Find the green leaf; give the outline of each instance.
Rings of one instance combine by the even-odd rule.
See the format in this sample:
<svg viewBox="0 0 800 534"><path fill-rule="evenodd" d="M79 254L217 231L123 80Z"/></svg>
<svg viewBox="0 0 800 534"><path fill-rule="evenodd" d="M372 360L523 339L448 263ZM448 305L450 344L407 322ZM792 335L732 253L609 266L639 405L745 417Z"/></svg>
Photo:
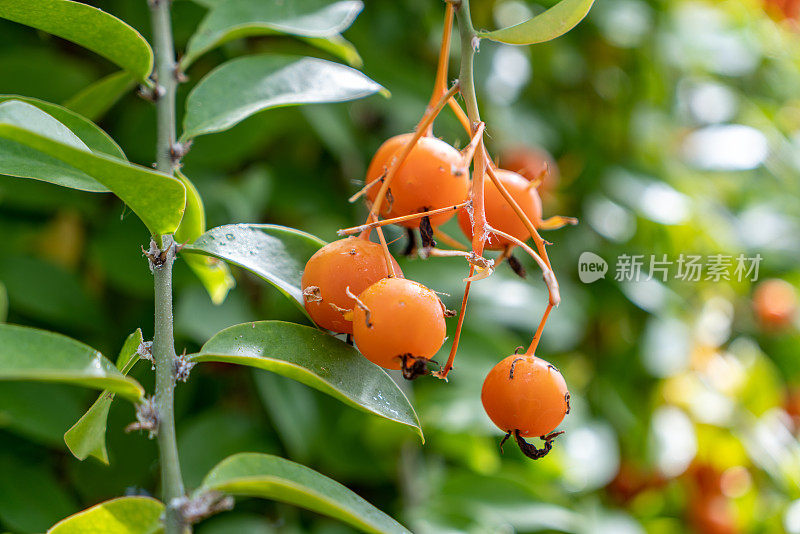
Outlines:
<svg viewBox="0 0 800 534"><path fill-rule="evenodd" d="M0 323L4 323L7 317L8 307L8 297L6 288L4 284L0 281Z"/></svg>
<svg viewBox="0 0 800 534"><path fill-rule="evenodd" d="M52 463L39 455L0 453L0 525L16 532L41 532L54 522L78 509L75 499L56 477L56 471Z"/></svg>
<svg viewBox="0 0 800 534"><path fill-rule="evenodd" d="M6 429L35 442L59 449L63 448L63 432L84 412L85 392L70 386L60 384L0 381L0 428Z"/></svg>
<svg viewBox="0 0 800 534"><path fill-rule="evenodd" d="M61 521L48 530L46 534L155 534L163 532L160 519L165 507L161 502L149 497L135 496L137 497L125 497L109 500L75 514Z"/></svg>
<svg viewBox="0 0 800 534"><path fill-rule="evenodd" d="M311 44L323 45L326 40L340 38L339 34L351 25L363 8L363 3L359 0L344 0L331 3L327 0L295 0L291 2L265 2L261 0L229 0L209 2L210 11L200 24L197 31L189 41L185 57L181 62L184 69L204 53L226 42L236 39L260 35L285 34L316 39Z"/></svg>
<svg viewBox="0 0 800 534"><path fill-rule="evenodd" d="M63 383L99 389L107 389L134 401L140 400L144 394L142 386L134 380L125 376L109 361L98 352L90 347L68 337L55 333L17 325L0 324L0 380L25 380Z"/></svg>
<svg viewBox="0 0 800 534"><path fill-rule="evenodd" d="M0 4L0 17L35 28L73 42L95 52L134 74L141 82L150 75L153 63L153 53L148 43L136 30L117 18L98 9L82 3L65 0L38 0L34 3L27 0L3 0Z"/></svg>
<svg viewBox="0 0 800 534"><path fill-rule="evenodd" d="M300 58L271 55L254 55L234 59L213 70L196 85L187 97L183 139L226 130L255 113L271 108L312 103L341 102L360 98L382 91L382 87L359 71L343 65L315 58Z"/></svg>
<svg viewBox="0 0 800 534"><path fill-rule="evenodd" d="M363 61L357 50L353 44L343 37L339 35L335 35L327 38L321 38L307 37L302 39L313 46L318 48L342 59L352 67L359 68L363 66Z"/></svg>
<svg viewBox="0 0 800 534"><path fill-rule="evenodd" d="M294 302L302 312L306 314L300 283L305 264L312 255L326 244L314 236L291 228L273 225L255 225L235 224L212 228L189 245L183 248L183 252L209 255L239 266L257 275L277 288Z"/></svg>
<svg viewBox="0 0 800 534"><path fill-rule="evenodd" d="M70 428L63 434L64 441L71 452L77 459L83 460L89 456L93 456L105 464L109 464L105 439L108 414L115 395L112 391L104 390L85 414ZM138 329L128 336L121 350L117 360L116 367L126 376L140 358L138 350L143 341L142 329Z"/></svg>
<svg viewBox="0 0 800 534"><path fill-rule="evenodd" d="M64 102L65 107L93 121L97 120L103 117L109 109L136 85L136 79L128 71L120 71L102 78L83 89Z"/></svg>
<svg viewBox="0 0 800 534"><path fill-rule="evenodd" d="M52 117L65 126L74 134L90 149L94 152L105 154L122 159L127 159L122 150L108 134L95 124L74 110L34 98L15 95L0 95L0 103L11 100L17 100L36 107Z"/></svg>
<svg viewBox="0 0 800 534"><path fill-rule="evenodd" d="M27 146L22 146L13 139L0 139L0 173L11 176L36 179L80 190L95 192L107 192L108 189L89 176L52 156L43 154ZM0 126L7 125L22 128L26 128L32 132L85 152L89 152L88 146L68 128L50 115L31 105L14 100L0 104Z"/></svg>
<svg viewBox="0 0 800 534"><path fill-rule="evenodd" d="M277 321L262 321L233 326L223 330L206 342L197 354L191 355L190 360L196 362L222 362L239 364L267 370L290 378L314 388L358 409L413 428L422 437L419 421L413 407L398 386L383 369L369 362L352 346L318 329L292 323Z"/></svg>
<svg viewBox="0 0 800 534"><path fill-rule="evenodd" d="M190 255L182 255L188 267L194 272L205 288L214 304L221 304L226 298L228 293L235 285L235 281L231 274L227 264L215 258L188 254ZM192 182L180 171L176 171L176 175L183 183L186 189L186 205L183 218L179 227L174 234L177 242L184 243L193 241L205 232L206 228L205 210L201 196Z"/></svg>
<svg viewBox="0 0 800 534"><path fill-rule="evenodd" d="M489 32L485 31L478 32L479 37L508 44L521 45L535 44L552 40L566 33L576 26L588 13L595 0L561 0L560 2L546 11L526 21L516 25Z"/></svg>
<svg viewBox="0 0 800 534"><path fill-rule="evenodd" d="M85 144L63 125L34 106L18 101L8 101L0 105L0 139L7 139L27 148L40 152L33 158L24 158L20 164L25 165L25 176L41 179L69 187L91 191L111 190L135 212L153 234L173 233L180 223L185 203L185 188L179 180L148 168L132 164L124 160L90 151ZM65 166L52 166L53 162L64 163L82 172L58 179L46 179L47 173L70 168ZM41 167L43 160L50 167Z"/></svg>
<svg viewBox="0 0 800 534"><path fill-rule="evenodd" d="M215 467L206 477L200 490L213 490L239 496L259 497L295 505L341 520L365 532L380 534L410 532L393 519L341 484L307 467L276 456L256 453L241 453L227 458Z"/></svg>
<svg viewBox="0 0 800 534"><path fill-rule="evenodd" d="M62 267L31 255L20 255L13 253L0 254L0 278L7 286L9 303L14 311L23 315L58 326L74 328L83 331L97 331L105 326L105 320L100 303L88 293L76 274Z"/></svg>

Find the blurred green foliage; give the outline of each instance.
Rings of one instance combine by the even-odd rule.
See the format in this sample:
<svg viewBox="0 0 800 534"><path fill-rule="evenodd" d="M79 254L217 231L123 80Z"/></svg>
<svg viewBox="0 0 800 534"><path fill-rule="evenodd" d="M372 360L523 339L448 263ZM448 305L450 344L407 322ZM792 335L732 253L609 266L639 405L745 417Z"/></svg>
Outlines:
<svg viewBox="0 0 800 534"><path fill-rule="evenodd" d="M758 0L600 0L578 28L551 43L517 48L483 41L477 60L478 91L492 155L519 144L546 148L558 160L559 186L544 195L544 213L578 216L582 224L545 234L564 298L543 336L540 354L560 367L570 386L573 407L552 455L532 463L511 446L500 456L498 432L482 412L480 386L490 367L529 339L547 299L534 264L521 257L530 274L522 281L505 266L474 286L459 354L448 384L427 377L404 385L420 416L427 441L422 446L412 432L360 413L282 377L223 364L200 365L176 393L178 433L186 482L191 488L222 458L240 451L274 453L302 462L343 483L417 532L577 532L627 533L800 532L800 446L797 441L800 334L795 323L778 331L760 325L752 310L752 281L614 281L617 258L624 254L677 258L682 254L761 255L759 279L777 277L800 285L800 157L800 40L791 22L770 19ZM444 6L437 0L370 1L345 36L360 50L364 72L393 93L346 104L277 109L253 116L224 133L197 138L181 169L195 182L205 202L208 227L238 222L283 224L333 241L336 229L359 223L366 210L345 200L359 188L370 156L385 138L414 128L432 87ZM149 238L145 227L111 195L91 195L39 182L0 177L0 318L8 301L8 322L55 329L113 355L136 326L152 338L152 280L139 246ZM16 532L39 532L69 513L122 494L153 494L156 490L155 446L146 437L121 431L134 417L129 405L115 402L109 415L108 467L90 458L82 463L69 454L61 437L95 398L91 393L63 386L0 384L0 527ZM0 91L62 103L115 69L112 64L57 38L0 20ZM178 346L192 352L222 327L257 319L307 320L282 294L251 275L234 269L237 285L222 305L214 306L183 262L177 262L175 299ZM198 533L349 532L346 526L285 505L245 501L198 528ZM153 159L155 111L131 92L97 120L133 161L147 166ZM198 58L186 74L196 81L222 60L265 50L333 58L302 41L277 36L233 41ZM449 308L458 307L466 269L459 259L400 260L405 275L444 293ZM554 2L473 1L476 28L504 27ZM175 39L181 51L206 11L203 6L183 0L174 2ZM90 1L150 36L146 2ZM586 286L578 280L578 256L590 250L610 263L606 278ZM729 530L712 530L701 508L717 490ZM447 111L436 124L436 135L458 146L467 142L458 124ZM153 381L147 365L131 373L145 385ZM720 480L709 489L707 470ZM450 74L457 72L457 45ZM444 229L459 236L455 222Z"/></svg>

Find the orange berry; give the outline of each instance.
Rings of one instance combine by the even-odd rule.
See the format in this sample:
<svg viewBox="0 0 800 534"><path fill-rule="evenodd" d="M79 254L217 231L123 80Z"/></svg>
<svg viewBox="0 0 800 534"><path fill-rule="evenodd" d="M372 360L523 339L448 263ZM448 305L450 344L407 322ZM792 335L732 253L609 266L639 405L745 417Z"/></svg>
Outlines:
<svg viewBox="0 0 800 534"><path fill-rule="evenodd" d="M755 313L760 323L767 328L778 329L790 326L795 316L797 309L797 295L794 287L786 281L779 279L768 279L758 284L753 294L753 305Z"/></svg>
<svg viewBox="0 0 800 534"><path fill-rule="evenodd" d="M507 233L525 242L531 235L523 223L487 175L484 180L484 205L487 223L492 227ZM531 187L529 181L513 171L497 169L495 175L535 226L540 224L542 216L541 200L535 188ZM472 220L467 210L463 209L458 212L458 220L461 228L467 238L472 240ZM485 246L489 250L501 250L512 242L491 232Z"/></svg>
<svg viewBox="0 0 800 534"><path fill-rule="evenodd" d="M516 146L501 153L499 159L500 164L505 168L514 171L529 180L542 180L541 190L546 191L551 191L555 189L559 180L559 169L554 159L548 152L541 148L522 146Z"/></svg>
<svg viewBox="0 0 800 534"><path fill-rule="evenodd" d="M334 332L345 333L353 333L352 322L344 317L340 309L353 309L356 303L346 292L348 287L352 295L357 295L372 284L389 275L384 255L381 246L368 240L356 237L349 237L328 244L315 253L306 264L301 280L305 308L315 323ZM402 278L402 270L392 257L395 274Z"/></svg>
<svg viewBox="0 0 800 534"><path fill-rule="evenodd" d="M521 437L545 436L551 433L561 422L569 410L569 393L565 382L560 372L553 366L544 360L534 356L513 354L504 359L492 368L485 380L482 389L481 398L485 411L492 421L504 432L518 432Z"/></svg>
<svg viewBox="0 0 800 534"><path fill-rule="evenodd" d="M442 346L446 333L443 305L435 293L421 284L407 279L386 278L373 284L358 296L362 305L355 308L353 319L354 342L363 355L372 362L384 368L410 370L413 363L420 362L424 365Z"/></svg>
<svg viewBox="0 0 800 534"><path fill-rule="evenodd" d="M445 142L432 137L421 137L413 148L394 176L389 187L391 198L387 195L382 202L381 215L385 218L392 218L452 206L465 201L469 190L469 175L460 152ZM399 157L406 142L411 138L412 134L404 134L389 139L379 148L369 166L366 178L368 184L383 177L395 158ZM431 225L435 227L452 218L452 213L443 213L430 217ZM369 200L374 201L381 186L376 184L366 193ZM410 228L419 227L420 220L412 220L400 224Z"/></svg>

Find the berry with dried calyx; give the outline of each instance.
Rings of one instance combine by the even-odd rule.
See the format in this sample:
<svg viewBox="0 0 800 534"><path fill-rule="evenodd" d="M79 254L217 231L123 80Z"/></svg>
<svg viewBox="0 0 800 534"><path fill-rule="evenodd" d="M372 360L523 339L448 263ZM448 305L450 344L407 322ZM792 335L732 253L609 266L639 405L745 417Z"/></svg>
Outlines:
<svg viewBox="0 0 800 534"><path fill-rule="evenodd" d="M392 218L414 214L460 204L467 199L469 187L469 173L462 154L450 145L434 137L421 137L396 171L389 186L387 195L382 201L380 214L385 218ZM411 137L397 136L388 140L380 147L369 166L366 179L368 184L385 177L394 160L401 155L405 142ZM451 218L454 212L446 212L429 217L432 227L437 227ZM376 184L367 191L367 196L370 202L374 202L381 186ZM419 220L411 220L399 224L411 228L419 227ZM395 145L399 147L390 152Z"/></svg>
<svg viewBox="0 0 800 534"><path fill-rule="evenodd" d="M561 374L555 366L535 356L520 354L514 354L504 359L492 368L485 380L482 389L481 398L485 411L490 418L506 435L503 442L513 435L525 455L535 459L543 457L550 451L553 439L562 432L553 432L569 412L569 393L565 382ZM545 442L540 450L522 438L540 436Z"/></svg>
<svg viewBox="0 0 800 534"><path fill-rule="evenodd" d="M410 379L428 373L427 364L443 344L446 333L444 307L436 293L419 283L407 279L387 278L375 283L360 294L353 316L353 326L354 342L363 355L375 364L388 369L402 369L405 377Z"/></svg>
<svg viewBox="0 0 800 534"><path fill-rule="evenodd" d="M345 333L353 333L352 321L344 314L355 307L355 300L347 294L348 290L355 295L390 274L381 245L358 237L349 237L328 244L315 253L306 264L301 280L305 308L315 323L334 332ZM395 275L402 278L402 272L393 257L392 262Z"/></svg>

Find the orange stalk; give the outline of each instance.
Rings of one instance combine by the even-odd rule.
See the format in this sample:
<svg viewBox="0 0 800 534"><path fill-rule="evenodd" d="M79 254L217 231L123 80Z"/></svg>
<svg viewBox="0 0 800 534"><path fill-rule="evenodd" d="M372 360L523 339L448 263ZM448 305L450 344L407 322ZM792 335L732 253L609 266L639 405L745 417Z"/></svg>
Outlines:
<svg viewBox="0 0 800 534"><path fill-rule="evenodd" d="M487 169L487 173L494 184L505 200L512 208L531 235L542 258L550 269L551 267L550 262L545 249L545 245L544 241L539 234L534 225L510 194L505 187L496 176L493 169L490 164Z"/></svg>
<svg viewBox="0 0 800 534"><path fill-rule="evenodd" d="M456 211L469 205L469 200L452 206L412 214L373 222L354 227L338 230L337 233L340 236L351 235L378 227L404 222L451 211Z"/></svg>
<svg viewBox="0 0 800 534"><path fill-rule="evenodd" d="M534 356L539 343L546 322L553 305L552 303L548 303L539 325L531 343L529 347L526 352L527 356L528 355Z"/></svg>
<svg viewBox="0 0 800 534"><path fill-rule="evenodd" d="M438 372L434 373L436 377L447 381L447 375L452 368L459 343L465 315L471 283L469 280L466 284L463 296L456 329L454 336L453 343L446 364ZM475 266L470 265L470 276L474 275Z"/></svg>
<svg viewBox="0 0 800 534"><path fill-rule="evenodd" d="M387 171L382 185L376 196L375 200L368 216L367 221L374 217L377 221L377 215L380 211L383 202L392 180L417 142L422 137L427 126L431 124L435 118L441 111L449 98L455 94L459 89L459 85L456 81L439 101L434 108L427 110L417 127L413 136L406 144L403 148L398 157L394 158Z"/></svg>

